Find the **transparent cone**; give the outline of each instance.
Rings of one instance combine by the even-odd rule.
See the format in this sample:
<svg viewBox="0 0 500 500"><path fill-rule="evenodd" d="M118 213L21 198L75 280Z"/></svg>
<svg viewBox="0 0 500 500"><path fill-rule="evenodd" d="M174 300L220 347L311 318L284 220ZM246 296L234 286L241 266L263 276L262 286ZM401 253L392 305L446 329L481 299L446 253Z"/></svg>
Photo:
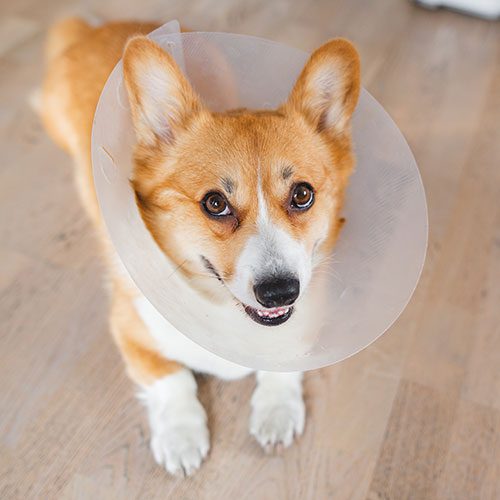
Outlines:
<svg viewBox="0 0 500 500"><path fill-rule="evenodd" d="M95 117L92 141L92 155L96 190L104 219L116 251L136 285L168 322L197 344L227 360L256 369L287 371L314 369L337 362L363 349L388 329L406 306L417 284L425 258L428 228L425 195L417 166L405 139L387 113L367 92L363 90L353 121L353 134L357 163L347 193L344 214L347 221L331 256L315 270L312 281L290 320L278 327L259 326L233 304L214 303L198 292L159 249L142 222L129 183L132 165L131 157L135 140L120 62L109 78L101 96ZM150 37L172 54L208 107L215 111L237 108L272 109L284 102L309 55L305 52L260 38L224 33L180 33L178 23L174 21L153 32Z"/></svg>

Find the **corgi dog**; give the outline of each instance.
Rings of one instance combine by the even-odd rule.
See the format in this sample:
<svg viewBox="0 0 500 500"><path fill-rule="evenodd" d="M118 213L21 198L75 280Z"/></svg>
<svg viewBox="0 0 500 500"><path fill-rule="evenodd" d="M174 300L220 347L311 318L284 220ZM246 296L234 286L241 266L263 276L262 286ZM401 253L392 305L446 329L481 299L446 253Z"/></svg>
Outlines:
<svg viewBox="0 0 500 500"><path fill-rule="evenodd" d="M84 206L96 226L108 264L112 295L110 311L111 330L132 381L140 387L140 397L148 413L153 458L170 473L189 475L198 469L210 449L206 412L197 398L197 386L193 371L206 373L228 380L248 376L253 370L224 360L190 341L165 320L140 292L118 262L102 224L93 185L91 158L91 131L95 109L107 77L122 57L125 84L130 104L136 139L131 185L141 217L160 249L188 277L214 275L212 282L236 299L228 307L240 306L249 321L272 328L288 321L298 300L307 293L315 256L331 252L343 223L342 210L345 189L354 164L350 124L360 91L360 61L353 44L341 38L326 42L311 55L285 103L273 111L239 109L221 113L213 112L205 106L171 56L145 36L158 25L132 22L111 22L95 27L76 17L57 23L48 34L46 70L39 111L49 135L74 158L76 180ZM252 397L249 430L263 448L286 447L304 431L305 417L301 373L260 372L256 372L256 387Z"/></svg>

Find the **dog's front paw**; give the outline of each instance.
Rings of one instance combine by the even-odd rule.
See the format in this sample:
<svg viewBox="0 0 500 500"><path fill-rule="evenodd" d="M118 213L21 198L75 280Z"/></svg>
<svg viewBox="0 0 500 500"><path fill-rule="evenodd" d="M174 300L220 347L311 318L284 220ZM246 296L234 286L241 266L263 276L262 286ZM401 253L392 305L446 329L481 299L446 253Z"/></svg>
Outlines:
<svg viewBox="0 0 500 500"><path fill-rule="evenodd" d="M165 416L163 421L151 426L151 450L157 463L165 467L170 474L189 476L198 469L209 450L209 434L207 426L205 412L197 400L198 405L182 409L173 409L173 413Z"/></svg>
<svg viewBox="0 0 500 500"><path fill-rule="evenodd" d="M300 387L297 383L292 384L274 383L265 383L262 378L252 398L252 410L250 420L250 433L268 453L276 447L287 447L291 445L295 436L301 435L304 429L305 421L305 407Z"/></svg>
<svg viewBox="0 0 500 500"><path fill-rule="evenodd" d="M196 383L192 374L188 369L182 369L175 373L158 380L153 384L145 388L140 396L147 407L151 433L151 450L157 463L165 467L168 472L175 475L190 475L198 469L209 450L209 435L205 410L196 397Z"/></svg>

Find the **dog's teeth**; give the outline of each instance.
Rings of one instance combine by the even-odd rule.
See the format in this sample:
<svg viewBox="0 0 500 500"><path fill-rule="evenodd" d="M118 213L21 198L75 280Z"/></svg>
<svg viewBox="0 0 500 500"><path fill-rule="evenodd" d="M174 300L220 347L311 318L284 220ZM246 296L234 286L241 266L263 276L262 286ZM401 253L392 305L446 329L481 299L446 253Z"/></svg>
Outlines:
<svg viewBox="0 0 500 500"><path fill-rule="evenodd" d="M263 310L255 309L256 312L259 317L269 318L273 319L284 315L288 313L290 308L278 307L279 308L275 308L267 310Z"/></svg>

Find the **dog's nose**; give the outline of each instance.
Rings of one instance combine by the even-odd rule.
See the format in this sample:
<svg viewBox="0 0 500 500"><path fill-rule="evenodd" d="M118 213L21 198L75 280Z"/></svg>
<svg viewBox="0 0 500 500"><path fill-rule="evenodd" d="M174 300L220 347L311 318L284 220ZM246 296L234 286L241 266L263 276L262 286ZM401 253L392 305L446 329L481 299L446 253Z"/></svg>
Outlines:
<svg viewBox="0 0 500 500"><path fill-rule="evenodd" d="M300 289L300 283L298 279L291 277L276 277L261 282L254 286L254 293L257 300L260 304L267 308L285 306L293 304L299 295Z"/></svg>

